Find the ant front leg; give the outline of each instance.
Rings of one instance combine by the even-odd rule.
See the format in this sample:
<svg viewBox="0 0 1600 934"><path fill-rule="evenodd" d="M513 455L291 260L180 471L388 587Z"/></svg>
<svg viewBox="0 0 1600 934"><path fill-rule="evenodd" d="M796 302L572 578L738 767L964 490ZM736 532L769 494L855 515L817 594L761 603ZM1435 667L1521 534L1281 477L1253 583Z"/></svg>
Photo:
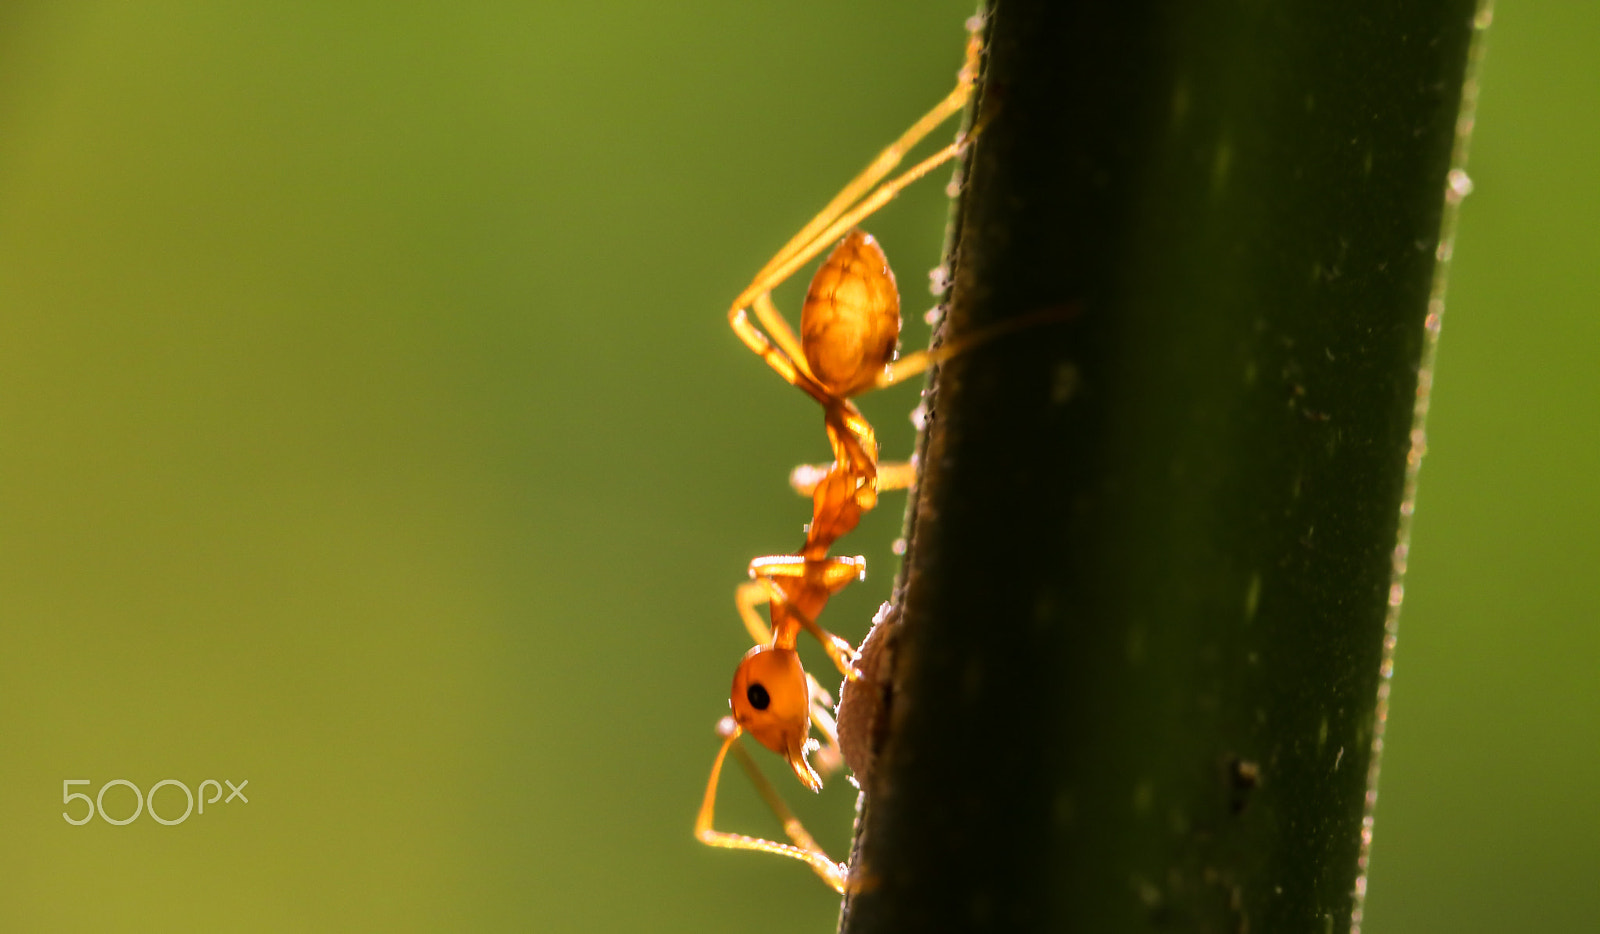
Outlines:
<svg viewBox="0 0 1600 934"><path fill-rule="evenodd" d="M704 844L717 847L770 853L806 862L834 891L843 894L847 889L848 871L846 865L833 862L788 808L739 741L741 730L730 718L723 718L717 727L724 740L715 758L695 827L695 836ZM764 801L782 823L789 844L714 829L714 807L723 764L730 748Z"/></svg>

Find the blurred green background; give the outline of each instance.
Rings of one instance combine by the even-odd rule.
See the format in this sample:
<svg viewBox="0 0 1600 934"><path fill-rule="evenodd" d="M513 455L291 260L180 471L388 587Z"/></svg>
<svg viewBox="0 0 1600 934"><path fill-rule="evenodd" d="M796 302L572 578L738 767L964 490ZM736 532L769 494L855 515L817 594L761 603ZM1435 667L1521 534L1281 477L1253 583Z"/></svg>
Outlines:
<svg viewBox="0 0 1600 934"><path fill-rule="evenodd" d="M971 0L881 2L485 5L10 3L0 21L0 931L566 930L829 931L838 903L802 866L699 847L689 835L734 664L748 644L730 599L750 557L794 549L809 508L783 485L790 465L827 456L817 409L739 346L722 316L751 273L854 172L952 84ZM1600 8L1502 3L1490 44L1429 429L1373 857L1366 931L1593 930L1600 853L1600 457L1600 182L1600 75L1590 61ZM174 826L64 822L61 781L126 779L144 790L166 779L248 781L246 796ZM870 223L896 263L914 345L948 206L937 180L916 188ZM888 589L902 500L891 496L850 540L872 570L829 608L834 628L855 639ZM854 794L840 781L801 810L824 845L845 852ZM910 450L913 389L865 400L890 457ZM723 794L724 827L773 831L736 773ZM103 800L114 816L133 811L133 792L113 785ZM157 808L171 819L184 799L166 787Z"/></svg>

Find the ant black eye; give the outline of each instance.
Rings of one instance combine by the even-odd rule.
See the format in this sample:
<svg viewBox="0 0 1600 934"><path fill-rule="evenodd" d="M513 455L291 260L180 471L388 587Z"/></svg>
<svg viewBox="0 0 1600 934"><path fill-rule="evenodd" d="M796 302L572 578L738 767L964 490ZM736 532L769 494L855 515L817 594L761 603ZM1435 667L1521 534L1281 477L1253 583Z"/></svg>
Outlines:
<svg viewBox="0 0 1600 934"><path fill-rule="evenodd" d="M766 710L770 704L771 698L765 687L757 682L749 686L747 690L747 699L751 706L758 710Z"/></svg>

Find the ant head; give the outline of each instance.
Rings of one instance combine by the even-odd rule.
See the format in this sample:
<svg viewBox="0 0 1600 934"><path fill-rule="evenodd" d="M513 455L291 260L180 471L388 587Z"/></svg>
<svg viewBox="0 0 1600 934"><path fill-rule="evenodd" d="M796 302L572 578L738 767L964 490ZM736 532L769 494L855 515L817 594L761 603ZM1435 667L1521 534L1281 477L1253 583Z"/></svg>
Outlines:
<svg viewBox="0 0 1600 934"><path fill-rule="evenodd" d="M809 739L810 699L806 676L795 650L756 645L741 661L733 680L730 703L735 721L763 745L784 757L802 784L813 791L821 789L821 781L805 757L813 743Z"/></svg>

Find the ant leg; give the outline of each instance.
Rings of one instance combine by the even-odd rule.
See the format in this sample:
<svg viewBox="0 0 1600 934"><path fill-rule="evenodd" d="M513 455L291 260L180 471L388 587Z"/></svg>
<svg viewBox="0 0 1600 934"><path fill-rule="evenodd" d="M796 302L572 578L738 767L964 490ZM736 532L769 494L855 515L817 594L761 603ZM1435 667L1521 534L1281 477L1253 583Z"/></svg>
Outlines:
<svg viewBox="0 0 1600 934"><path fill-rule="evenodd" d="M730 311L729 322L736 334L748 348L759 356L786 381L798 387L826 407L835 401L832 394L820 385L810 373L792 332L786 324L782 324L781 337L775 336L781 345L776 348L763 332L748 320L744 306L739 306ZM754 305L758 316L765 324L769 316L780 323L782 319L763 292ZM791 348L783 345L785 341L796 346Z"/></svg>
<svg viewBox="0 0 1600 934"><path fill-rule="evenodd" d="M915 487L917 472L916 464L910 461L902 462L880 462L877 466L877 488L880 492L887 490L911 489ZM831 465L805 464L798 465L791 471L789 482L793 490L801 496L813 496L817 488L836 467L836 463Z"/></svg>
<svg viewBox="0 0 1600 934"><path fill-rule="evenodd" d="M946 120L966 106L977 78L982 41L974 22L966 48L964 62L954 89L875 158L869 166L853 179L758 272L752 284L735 302L735 307L743 307L758 293L768 291L838 236L825 234L843 214L899 165L909 151ZM784 266L789 266L789 272L774 274ZM854 226L854 220L840 229Z"/></svg>
<svg viewBox="0 0 1600 934"><path fill-rule="evenodd" d="M778 590L777 598L786 599L778 583L778 579L803 579L819 571L817 565L821 565L820 578L829 595L837 592L853 580L864 579L866 560L863 556L837 556L828 558L823 561L809 561L803 557L792 555L761 556L750 562L749 573L756 582L767 581Z"/></svg>
<svg viewBox="0 0 1600 934"><path fill-rule="evenodd" d="M703 801L696 820L695 835L704 844L721 848L750 850L784 856L805 862L833 889L842 894L846 889L848 870L846 866L833 862L789 810L738 740L742 730L728 718L722 718L717 730L726 738L715 758ZM722 767L730 747L765 802L778 818L792 845L739 834L718 831L713 828L715 800Z"/></svg>
<svg viewBox="0 0 1600 934"><path fill-rule="evenodd" d="M773 641L773 634L766 622L762 620L756 606L770 601L771 597L767 582L757 580L740 584L736 591L736 602L741 617L750 635L758 645L771 645Z"/></svg>
<svg viewBox="0 0 1600 934"><path fill-rule="evenodd" d="M801 496L810 497L815 493L817 486L838 466L836 462L830 465L810 464L797 465L791 472L789 482L792 489Z"/></svg>
<svg viewBox="0 0 1600 934"><path fill-rule="evenodd" d="M929 366L942 363L954 357L972 350L997 338L1028 328L1068 320L1076 315L1078 308L1074 304L1048 308L989 326L974 333L948 340L937 349L917 351L900 358L887 366L882 374L874 381L873 388L884 388L925 371Z"/></svg>
<svg viewBox="0 0 1600 934"><path fill-rule="evenodd" d="M930 367L941 363L1017 328L1008 322L980 332L970 337L947 341L935 350L919 350L899 358L888 365L872 384L873 389L885 388L922 373Z"/></svg>
<svg viewBox="0 0 1600 934"><path fill-rule="evenodd" d="M830 775L838 770L844 763L843 753L839 743L837 723L832 712L833 698L808 671L806 676L810 693L810 717L813 725L823 737L822 746L814 752L814 764L821 773Z"/></svg>
<svg viewBox="0 0 1600 934"><path fill-rule="evenodd" d="M903 462L881 462L878 466L878 487L879 491L904 489L909 490L915 487L918 473L917 465L913 460Z"/></svg>
<svg viewBox="0 0 1600 934"><path fill-rule="evenodd" d="M772 340L794 364L796 368L814 379L805 357L802 344L789 325L786 319L778 312L768 292L763 292L753 300L751 307L763 327Z"/></svg>
<svg viewBox="0 0 1600 934"><path fill-rule="evenodd" d="M789 278L793 273L852 228L892 199L902 190L957 155L966 145L967 139L963 136L889 181L884 182L862 201L830 223L810 242L786 258L776 258L738 298L729 319L742 315L742 310L757 296Z"/></svg>
<svg viewBox="0 0 1600 934"><path fill-rule="evenodd" d="M831 714L834 704L833 696L816 679L811 673L806 672L810 702L813 708L813 723L823 734L824 738L830 742L836 738L836 729L834 720ZM819 720L815 715L819 709L825 716Z"/></svg>

